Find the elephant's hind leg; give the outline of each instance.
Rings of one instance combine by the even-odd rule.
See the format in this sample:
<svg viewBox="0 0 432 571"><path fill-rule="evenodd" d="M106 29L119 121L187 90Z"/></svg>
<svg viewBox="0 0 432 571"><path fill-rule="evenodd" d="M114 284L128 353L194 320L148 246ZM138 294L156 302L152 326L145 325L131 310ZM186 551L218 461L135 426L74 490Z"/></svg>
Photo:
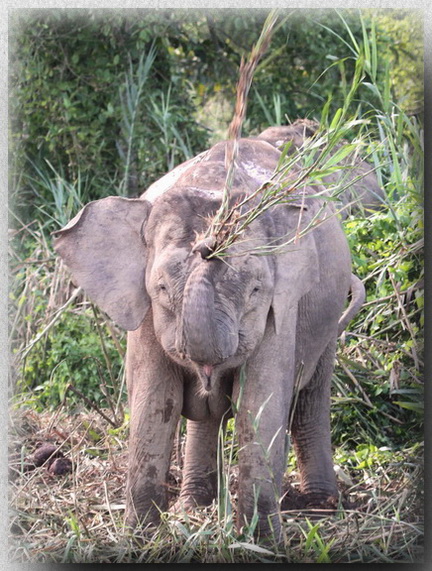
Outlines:
<svg viewBox="0 0 432 571"><path fill-rule="evenodd" d="M188 420L187 425L186 444L182 486L179 499L175 506L176 510L209 505L217 495L218 475L218 464L217 459L218 439L221 421L217 418L210 418L200 421Z"/></svg>
<svg viewBox="0 0 432 571"><path fill-rule="evenodd" d="M330 428L330 399L331 379L334 367L336 341L331 341L319 359L314 375L309 382L300 392L294 414L292 430L293 441L299 467L301 482L301 491L318 504L331 496L337 495L336 481L333 467Z"/></svg>

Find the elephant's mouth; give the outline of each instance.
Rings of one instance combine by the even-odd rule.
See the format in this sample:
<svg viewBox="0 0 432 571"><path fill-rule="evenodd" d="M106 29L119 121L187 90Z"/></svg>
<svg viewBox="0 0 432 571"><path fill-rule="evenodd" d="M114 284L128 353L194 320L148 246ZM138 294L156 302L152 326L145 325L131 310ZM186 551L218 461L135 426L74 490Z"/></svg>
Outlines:
<svg viewBox="0 0 432 571"><path fill-rule="evenodd" d="M202 396L209 396L209 394L217 392L219 390L221 378L227 371L236 369L242 365L244 361L243 357L240 355L235 355L220 363L216 364L200 364L190 361L197 376L199 381L200 392Z"/></svg>
<svg viewBox="0 0 432 571"><path fill-rule="evenodd" d="M241 330L237 333L239 342L236 346L236 350L234 354L222 355L211 355L209 360L204 360L204 355L200 355L201 358L190 354L184 345L177 342L165 348L166 352L174 362L195 374L198 381L199 391L202 396L209 396L209 394L217 392L220 385L220 378L227 370L235 370L244 364L245 360L251 353L254 347L247 343L245 332Z"/></svg>
<svg viewBox="0 0 432 571"><path fill-rule="evenodd" d="M222 373L225 369L224 364L214 365L193 363L193 365L199 381L199 392L203 396L208 396L216 390L216 392L219 385L219 381Z"/></svg>
<svg viewBox="0 0 432 571"><path fill-rule="evenodd" d="M199 381L199 391L202 396L207 396L211 393L217 392L221 376L228 370L233 370L241 366L249 352L245 351L245 347L238 347L235 354L217 362L206 363L202 361L195 360L187 352L180 350L178 346L172 346L166 350L169 355L176 363L194 373Z"/></svg>
<svg viewBox="0 0 432 571"><path fill-rule="evenodd" d="M222 373L226 368L225 363L215 364L203 364L195 362L186 356L183 356L182 361L183 366L187 363L188 367L192 369L196 375L199 381L200 392L205 396L207 396L214 391L218 384L218 382Z"/></svg>
<svg viewBox="0 0 432 571"><path fill-rule="evenodd" d="M200 377L203 382L203 387L205 391L210 392L211 392L212 386L212 379L214 371L214 366L205 364L207 365L202 365L202 369Z"/></svg>

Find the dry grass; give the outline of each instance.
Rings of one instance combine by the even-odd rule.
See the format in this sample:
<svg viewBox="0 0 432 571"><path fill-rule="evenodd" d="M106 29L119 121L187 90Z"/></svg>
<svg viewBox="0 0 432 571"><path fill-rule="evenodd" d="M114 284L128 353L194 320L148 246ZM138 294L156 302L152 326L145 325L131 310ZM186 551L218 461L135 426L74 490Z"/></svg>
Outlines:
<svg viewBox="0 0 432 571"><path fill-rule="evenodd" d="M422 469L417 459L407 457L398 464L348 473L346 467L341 468L345 483L340 482L347 509L341 506L318 519L311 510L307 514L292 510L282 511L285 523L286 547L256 545L250 535L236 536L231 515L219 520L216 505L183 516L167 514L157 529L147 530L143 538L131 537L124 533L123 522L127 435L125 426L114 429L96 412L79 411L73 414L61 408L55 412L39 414L30 410L17 411L11 421L10 560L16 562L104 563L113 562L330 562L419 562L422 558L422 496L421 487ZM30 457L39 442L55 443L73 463L73 473L53 477L44 466L28 471L24 470L24 460ZM169 493L173 502L180 484L180 473L174 461L170 471ZM234 475L231 487L231 504L235 506L236 480Z"/></svg>

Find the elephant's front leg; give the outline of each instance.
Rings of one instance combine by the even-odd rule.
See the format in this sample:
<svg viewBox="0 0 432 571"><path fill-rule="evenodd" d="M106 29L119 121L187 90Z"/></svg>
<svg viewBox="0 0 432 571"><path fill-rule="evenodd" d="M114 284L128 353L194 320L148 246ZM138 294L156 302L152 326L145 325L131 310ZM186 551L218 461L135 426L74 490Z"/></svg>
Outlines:
<svg viewBox="0 0 432 571"><path fill-rule="evenodd" d="M126 513L126 524L134 528L139 523L157 523L159 519L159 510L163 511L167 510L167 479L174 436L182 406L182 384L175 367L168 361L154 335L149 315L138 330L128 334L127 363L128 393L131 417L129 445L129 463L127 480Z"/></svg>
<svg viewBox="0 0 432 571"><path fill-rule="evenodd" d="M218 467L217 456L219 431L223 429L220 418L210 417L202 421L194 421L188 420L187 425L185 457L183 472L183 479L180 496L177 506L186 509L190 507L209 505L217 495L218 473Z"/></svg>
<svg viewBox="0 0 432 571"><path fill-rule="evenodd" d="M247 367L236 420L239 443L239 482L238 505L238 529L251 520L257 509L259 518L256 534L262 537L270 536L273 532L276 539L280 540L280 531L279 502L286 463L286 430L293 385L294 363L294 343L289 347L281 347L279 341L269 334L264 340L257 354Z"/></svg>

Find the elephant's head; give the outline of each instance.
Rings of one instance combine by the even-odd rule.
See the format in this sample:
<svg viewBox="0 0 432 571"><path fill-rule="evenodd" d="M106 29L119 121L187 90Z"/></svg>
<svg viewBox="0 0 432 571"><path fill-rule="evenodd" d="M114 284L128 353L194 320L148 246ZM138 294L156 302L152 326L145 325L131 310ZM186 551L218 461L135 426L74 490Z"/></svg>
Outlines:
<svg viewBox="0 0 432 571"><path fill-rule="evenodd" d="M70 269L75 280L102 309L124 329L133 330L139 327L150 309L156 336L166 352L174 361L195 371L201 379L204 391L210 391L222 371L242 364L258 345L267 328L280 329L286 310L300 299L318 279L318 260L313 236L307 234L278 254L269 256L249 253L251 249L273 242L275 238L296 233L300 209L298 205L282 205L257 219L223 259L208 259L209 249L207 242L196 241L208 226L208 218L220 204L221 192L213 189L224 182L223 162L214 160L205 165L204 172L200 172L200 165L194 164L188 177L181 176L171 188L150 203L146 200L111 197L90 203L63 229L57 233L55 248ZM257 166L252 173L240 168L235 183L237 195L249 184L256 188ZM254 151L264 150L278 158L278 152L265 142L256 142ZM308 213L303 211L303 221L307 223ZM268 153L260 163L268 161Z"/></svg>

